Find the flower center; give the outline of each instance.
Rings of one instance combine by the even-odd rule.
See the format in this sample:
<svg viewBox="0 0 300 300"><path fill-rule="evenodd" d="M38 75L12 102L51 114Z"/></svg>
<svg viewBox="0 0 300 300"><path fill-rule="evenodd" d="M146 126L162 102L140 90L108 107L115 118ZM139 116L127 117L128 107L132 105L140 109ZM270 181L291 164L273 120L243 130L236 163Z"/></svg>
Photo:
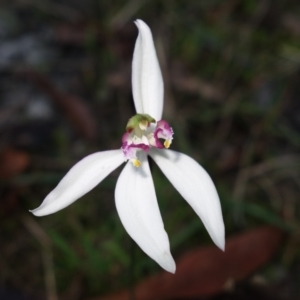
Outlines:
<svg viewBox="0 0 300 300"><path fill-rule="evenodd" d="M154 118L147 114L137 114L129 119L126 127L126 131L122 138L122 149L126 160L130 160L135 167L139 167L141 163L136 156L139 151L143 151L148 153L151 147L159 148L160 149L165 148L169 148L172 142L173 136L173 130L165 120L161 120L157 122ZM164 140L163 145L160 140L160 139Z"/></svg>

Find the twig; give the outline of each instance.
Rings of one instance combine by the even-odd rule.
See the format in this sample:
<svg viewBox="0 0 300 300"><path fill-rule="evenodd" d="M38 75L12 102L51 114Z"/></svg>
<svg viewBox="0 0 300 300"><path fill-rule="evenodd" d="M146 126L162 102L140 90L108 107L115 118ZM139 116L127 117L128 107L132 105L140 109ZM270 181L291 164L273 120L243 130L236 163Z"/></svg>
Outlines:
<svg viewBox="0 0 300 300"><path fill-rule="evenodd" d="M26 215L22 219L23 224L36 240L40 243L42 250L42 256L45 273L44 275L45 283L47 294L47 300L58 300L56 289L55 277L53 261L51 245L51 240L38 223L34 221L34 219Z"/></svg>
<svg viewBox="0 0 300 300"><path fill-rule="evenodd" d="M265 174L280 168L294 168L300 166L300 157L296 155L287 155L271 159L265 162L249 167L242 169L238 174L233 194L234 199L239 200L239 202L243 198L247 183L251 178L262 176Z"/></svg>
<svg viewBox="0 0 300 300"><path fill-rule="evenodd" d="M123 26L124 26L125 23L129 21L132 17L144 4L147 0L131 0L133 1L126 2L126 4L112 19L110 23L110 26L114 28L119 28Z"/></svg>
<svg viewBox="0 0 300 300"><path fill-rule="evenodd" d="M78 11L71 7L63 4L56 3L52 1L46 0L18 0L16 4L23 5L29 5L34 7L50 15L52 15L56 17L60 17L64 19L68 20L72 22L76 22L82 20L83 18L82 14L78 12Z"/></svg>
<svg viewBox="0 0 300 300"><path fill-rule="evenodd" d="M263 177L258 180L255 180L255 181L262 190L264 190L270 200L271 204L275 210L279 211L280 210L280 206L282 203L282 198L280 193L275 183L271 178L267 177Z"/></svg>

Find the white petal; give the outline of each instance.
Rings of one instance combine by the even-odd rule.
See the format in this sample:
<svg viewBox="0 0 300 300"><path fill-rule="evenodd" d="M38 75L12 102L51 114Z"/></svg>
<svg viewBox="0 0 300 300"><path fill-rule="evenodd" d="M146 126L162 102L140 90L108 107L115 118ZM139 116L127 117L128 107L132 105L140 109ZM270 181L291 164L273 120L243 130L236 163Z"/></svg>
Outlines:
<svg viewBox="0 0 300 300"><path fill-rule="evenodd" d="M221 249L224 250L225 244L225 231L220 202L216 189L210 177L207 173L195 160L184 154L170 150L160 149L151 149L150 154L153 159L157 164L165 175L182 196L191 206L201 219L215 244Z"/></svg>
<svg viewBox="0 0 300 300"><path fill-rule="evenodd" d="M60 182L54 190L50 192L39 207L31 211L35 216L42 216L54 213L66 207L88 192L101 182L105 177L124 162L124 158L122 150L112 150L110 151L98 152L90 155L84 158L72 167L70 170Z"/></svg>
<svg viewBox="0 0 300 300"><path fill-rule="evenodd" d="M146 153L142 152L139 156L142 164L139 168L134 167L130 162L127 163L118 180L115 193L116 207L122 223L128 233L135 242L139 245L141 249L160 265L160 266L171 273L175 273L175 263L171 255L169 242L167 234L164 229L164 227L157 201L153 182L147 158Z"/></svg>
<svg viewBox="0 0 300 300"><path fill-rule="evenodd" d="M132 85L134 101L137 113L146 113L156 119L156 121L161 120L163 107L163 81L161 72L155 49L151 32L148 26L141 20L134 21L138 28L139 32L136 42L133 56L132 69Z"/></svg>

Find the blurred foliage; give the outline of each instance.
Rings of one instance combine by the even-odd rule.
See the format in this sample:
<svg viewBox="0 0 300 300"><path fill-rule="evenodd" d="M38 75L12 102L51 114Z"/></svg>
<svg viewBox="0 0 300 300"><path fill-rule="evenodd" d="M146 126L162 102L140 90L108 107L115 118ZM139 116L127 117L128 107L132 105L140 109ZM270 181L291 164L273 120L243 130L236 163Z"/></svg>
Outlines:
<svg viewBox="0 0 300 300"><path fill-rule="evenodd" d="M30 157L30 162L17 170L18 174L10 177L2 176L0 188L1 202L0 253L1 285L21 291L31 299L39 299L56 290L51 283L52 275L61 299L81 299L94 295L105 294L128 286L146 276L160 270L159 266L133 244L118 218L114 203L114 188L120 169L114 172L96 188L71 206L53 215L37 219L28 214L28 209L37 207L72 165L81 158L92 152L119 148L121 136L128 120L134 113L130 83L130 65L137 32L132 21L138 18L143 19L152 29L165 81L165 115L175 132L173 148L186 153L199 161L212 177L221 198L227 235L264 224L273 225L287 232L287 241L274 261L259 274L272 282L281 282L292 275L300 279L299 227L300 207L299 203L300 175L300 107L299 103L300 57L300 10L298 1L261 0L165 1L132 0L128 1L31 0L25 1L1 1L0 14L0 150L11 148L20 150ZM175 259L190 248L212 243L200 220L153 163L152 168L158 201ZM82 115L57 99L69 98L74 94L89 113ZM292 290L288 297L296 297L299 291ZM96 126L87 127L87 120L93 120ZM53 83L54 88L47 85L47 80ZM53 258L53 265L46 265Z"/></svg>

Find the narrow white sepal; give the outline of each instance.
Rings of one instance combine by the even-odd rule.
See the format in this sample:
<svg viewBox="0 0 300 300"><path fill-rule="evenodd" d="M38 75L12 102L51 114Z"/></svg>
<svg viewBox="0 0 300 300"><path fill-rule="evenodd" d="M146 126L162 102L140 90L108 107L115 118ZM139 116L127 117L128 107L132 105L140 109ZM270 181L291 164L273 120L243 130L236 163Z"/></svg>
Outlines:
<svg viewBox="0 0 300 300"><path fill-rule="evenodd" d="M163 268L169 272L174 273L176 268L175 263L170 252L170 248L168 236L164 228L164 226L157 202L154 186L147 158L146 153L140 151L139 156L142 165L138 168L134 167L129 161L118 178L115 193L116 207L122 223L128 233L135 242L139 245L142 250L154 260Z"/></svg>
<svg viewBox="0 0 300 300"><path fill-rule="evenodd" d="M150 149L150 155L165 175L182 196L191 206L201 219L211 237L214 242L220 249L224 250L225 244L225 231L220 202L216 189L210 177L207 173L195 160L184 154L166 149Z"/></svg>
<svg viewBox="0 0 300 300"><path fill-rule="evenodd" d="M161 120L163 108L163 80L153 40L151 31L147 24L140 20L136 20L135 23L139 31L138 37L136 41L133 58L132 67L132 88L134 101L137 113L147 113L158 121Z"/></svg>
<svg viewBox="0 0 300 300"><path fill-rule="evenodd" d="M59 183L55 189L50 192L39 207L30 211L36 216L42 216L54 213L66 207L88 192L101 182L105 177L124 162L124 156L122 150L112 150L110 151L98 152L90 155L84 158L72 167L62 180Z"/></svg>

